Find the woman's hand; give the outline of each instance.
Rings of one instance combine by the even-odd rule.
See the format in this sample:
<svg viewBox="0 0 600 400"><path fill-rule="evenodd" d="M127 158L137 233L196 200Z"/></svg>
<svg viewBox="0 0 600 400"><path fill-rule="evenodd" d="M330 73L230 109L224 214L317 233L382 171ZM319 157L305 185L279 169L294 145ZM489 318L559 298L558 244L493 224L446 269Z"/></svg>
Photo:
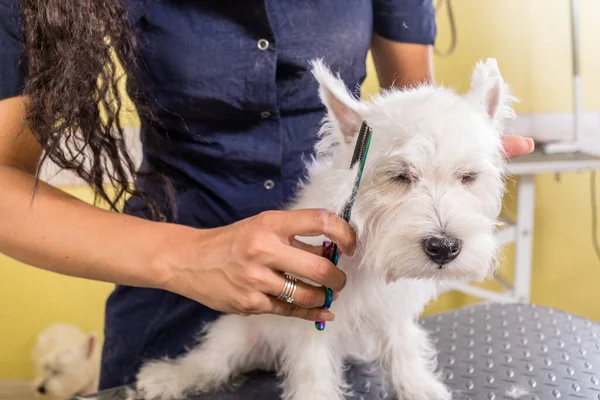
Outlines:
<svg viewBox="0 0 600 400"><path fill-rule="evenodd" d="M342 253L353 254L356 244L354 231L348 223L334 214L319 210L298 210L294 211L269 211L225 227L203 230L187 228L169 244L171 254L168 269L168 279L161 287L195 300L216 310L243 315L269 313L296 317L314 321L330 321L334 317L332 313L321 308L325 300L325 288L307 284L298 280L293 305L277 299L285 285L284 272L309 280L330 288L335 292L342 291L346 280L345 274L322 255L322 246L311 246L298 241L294 236L315 236L324 235L336 243Z"/></svg>
<svg viewBox="0 0 600 400"><path fill-rule="evenodd" d="M521 156L530 153L535 149L534 142L531 138L527 138L520 136L511 136L507 135L502 137L503 145L505 152L507 158L513 158Z"/></svg>

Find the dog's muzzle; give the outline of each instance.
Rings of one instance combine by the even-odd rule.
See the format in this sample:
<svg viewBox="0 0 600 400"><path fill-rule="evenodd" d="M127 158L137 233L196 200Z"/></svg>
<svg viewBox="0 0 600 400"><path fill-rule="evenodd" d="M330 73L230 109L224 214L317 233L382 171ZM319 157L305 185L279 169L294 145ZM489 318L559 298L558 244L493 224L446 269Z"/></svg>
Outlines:
<svg viewBox="0 0 600 400"><path fill-rule="evenodd" d="M422 242L422 247L425 253L429 258L432 261L442 268L447 264L455 260L460 253L462 248L462 244L460 240L453 236L446 235L439 237L431 237L425 238Z"/></svg>

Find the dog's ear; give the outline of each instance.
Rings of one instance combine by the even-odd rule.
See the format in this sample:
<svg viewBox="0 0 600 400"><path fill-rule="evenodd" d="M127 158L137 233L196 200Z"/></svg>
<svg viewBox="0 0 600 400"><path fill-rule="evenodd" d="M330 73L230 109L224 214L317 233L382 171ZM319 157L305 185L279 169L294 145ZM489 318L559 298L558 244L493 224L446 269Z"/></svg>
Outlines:
<svg viewBox="0 0 600 400"><path fill-rule="evenodd" d="M90 333L86 338L84 342L84 354L86 359L87 359L91 358L98 344L97 335L94 333Z"/></svg>
<svg viewBox="0 0 600 400"><path fill-rule="evenodd" d="M510 118L514 116L514 112L511 105L516 99L511 95L509 86L505 83L500 71L496 60L492 58L488 58L485 62L478 62L472 74L470 89L466 97L478 107L482 107L492 121L494 125L500 125L506 118Z"/></svg>
<svg viewBox="0 0 600 400"><path fill-rule="evenodd" d="M319 92L321 100L327 109L330 121L337 127L343 138L346 143L352 143L356 137L361 126L362 120L359 114L360 102L350 94L344 83L339 77L334 76L328 67L324 64L322 60L318 59L311 62L312 68L312 72L319 84Z"/></svg>

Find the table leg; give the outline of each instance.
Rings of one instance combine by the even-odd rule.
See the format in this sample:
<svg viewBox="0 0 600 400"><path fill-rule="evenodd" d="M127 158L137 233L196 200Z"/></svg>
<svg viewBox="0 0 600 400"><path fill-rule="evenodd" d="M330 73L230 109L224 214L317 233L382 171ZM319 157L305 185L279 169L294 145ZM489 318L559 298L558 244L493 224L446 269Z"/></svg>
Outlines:
<svg viewBox="0 0 600 400"><path fill-rule="evenodd" d="M515 255L515 265L514 294L519 302L530 303L532 264L533 236L535 205L535 175L521 175L518 180L517 209L517 218L516 225L517 229Z"/></svg>

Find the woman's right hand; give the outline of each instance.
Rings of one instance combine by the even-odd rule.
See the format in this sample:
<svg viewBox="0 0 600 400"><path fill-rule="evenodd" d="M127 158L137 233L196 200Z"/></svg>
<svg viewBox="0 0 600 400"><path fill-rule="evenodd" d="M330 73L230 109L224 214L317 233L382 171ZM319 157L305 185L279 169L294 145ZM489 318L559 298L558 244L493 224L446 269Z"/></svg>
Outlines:
<svg viewBox="0 0 600 400"><path fill-rule="evenodd" d="M324 210L269 211L224 227L203 230L181 227L183 232L165 243L164 252L168 255L163 260L167 271L165 280L159 286L165 289L195 300L216 310L243 315L269 313L295 317L315 321L330 321L335 316L329 311L321 308L325 300L325 289L298 281L293 304L278 300L285 283L284 272L289 273L299 278L304 278L332 289L334 293L342 290L346 281L346 275L327 259L322 256L323 246L311 246L297 240L295 236L315 236L324 235L336 243L342 253L351 254L355 251L356 241L354 230L348 223L334 214L325 211Z"/></svg>
<svg viewBox="0 0 600 400"><path fill-rule="evenodd" d="M321 308L325 301L325 289L298 282L293 305L277 300L284 286L284 272L329 287L338 292L344 287L346 276L322 255L322 247L305 245L296 240L294 236L326 236L337 243L341 251L347 254L354 252L355 235L349 224L333 214L318 210L270 211L225 227L201 230L185 226L152 221L125 214L101 210L43 182L36 182L35 175L43 151L35 136L23 123L27 113L27 98L17 97L0 101L0 180L6 189L0 197L0 252L29 265L62 274L129 286L165 289L195 300L217 310L241 314L272 313L314 320L330 320L333 314Z"/></svg>

